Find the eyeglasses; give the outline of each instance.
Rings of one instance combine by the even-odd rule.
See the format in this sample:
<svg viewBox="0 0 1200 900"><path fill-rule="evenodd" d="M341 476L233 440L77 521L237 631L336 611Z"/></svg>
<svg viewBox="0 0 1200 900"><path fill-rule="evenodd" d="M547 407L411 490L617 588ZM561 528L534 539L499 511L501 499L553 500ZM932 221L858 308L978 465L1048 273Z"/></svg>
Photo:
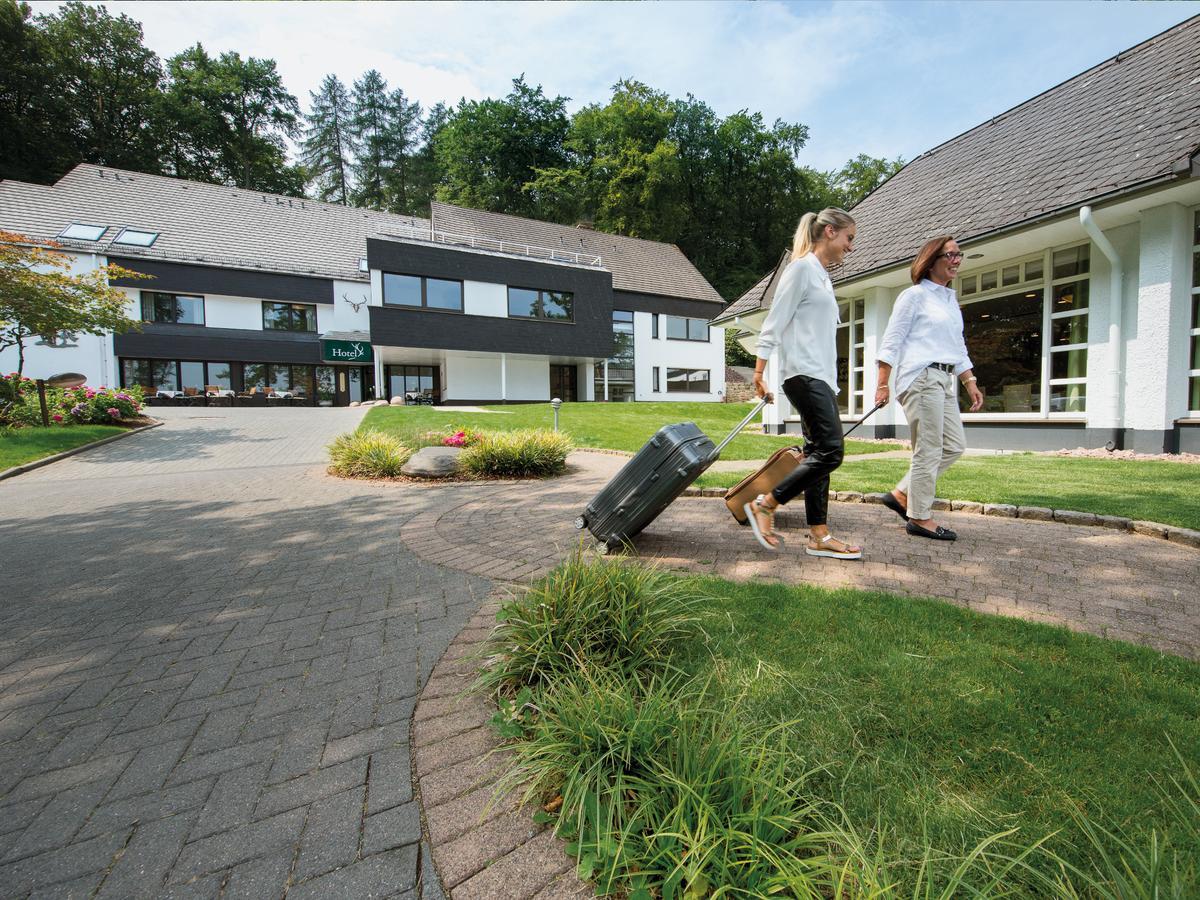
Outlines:
<svg viewBox="0 0 1200 900"><path fill-rule="evenodd" d="M954 251L937 254L939 257L943 257L953 261L960 261L964 258L964 254L959 251Z"/></svg>

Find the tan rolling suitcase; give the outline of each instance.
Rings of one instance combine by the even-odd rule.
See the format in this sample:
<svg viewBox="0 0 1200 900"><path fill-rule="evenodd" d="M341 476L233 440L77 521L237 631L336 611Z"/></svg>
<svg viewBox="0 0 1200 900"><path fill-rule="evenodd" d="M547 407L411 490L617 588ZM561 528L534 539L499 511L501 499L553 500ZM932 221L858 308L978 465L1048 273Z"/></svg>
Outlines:
<svg viewBox="0 0 1200 900"><path fill-rule="evenodd" d="M804 459L804 452L798 445L778 449L757 472L753 473L728 490L725 496L725 503L736 520L742 525L748 524L744 506L758 495L772 490L782 482ZM848 435L882 406L876 405L844 433Z"/></svg>

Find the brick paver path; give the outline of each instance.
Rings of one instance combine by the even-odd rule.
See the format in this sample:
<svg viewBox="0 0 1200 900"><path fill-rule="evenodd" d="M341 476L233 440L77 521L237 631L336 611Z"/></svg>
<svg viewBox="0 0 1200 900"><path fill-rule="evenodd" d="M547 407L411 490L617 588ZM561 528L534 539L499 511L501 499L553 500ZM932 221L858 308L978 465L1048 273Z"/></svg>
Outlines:
<svg viewBox="0 0 1200 900"><path fill-rule="evenodd" d="M939 597L975 610L1064 625L1076 630L1129 641L1200 660L1200 550L1155 538L1102 528L938 511L936 519L959 533L957 543L936 542L908 536L896 514L877 504L831 503L830 524L835 534L866 546L865 559L854 563L806 556L802 499L781 511L776 520L789 543L779 554L761 549L748 528L737 526L720 499L681 497L634 542L637 553L671 567L733 579L759 579L886 591L910 595ZM583 452L571 455L572 476L540 484L488 485L424 511L403 525L403 541L428 559L492 577L517 578L546 571L581 539L571 523L589 498L627 461L624 457Z"/></svg>
<svg viewBox="0 0 1200 900"><path fill-rule="evenodd" d="M322 475L323 448L336 434L358 426L361 410L163 410L164 426L0 483L0 897L441 897L436 878L421 859L419 813L412 794L408 732L415 696L445 648L488 595L489 581L416 558L398 542L399 528L432 501L429 491L341 481ZM467 499L452 486L439 491L459 503Z"/></svg>

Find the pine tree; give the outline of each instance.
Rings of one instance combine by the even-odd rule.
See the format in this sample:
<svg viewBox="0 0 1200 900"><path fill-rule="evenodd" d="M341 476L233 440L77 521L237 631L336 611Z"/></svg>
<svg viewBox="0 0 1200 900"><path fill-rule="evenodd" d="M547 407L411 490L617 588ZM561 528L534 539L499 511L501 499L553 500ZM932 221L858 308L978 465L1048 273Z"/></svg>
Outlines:
<svg viewBox="0 0 1200 900"><path fill-rule="evenodd" d="M384 157L391 164L384 174L385 194L385 206L389 211L406 214L428 215L428 208L414 209L413 204L416 194L414 180L417 175L415 161L418 134L421 127L421 107L419 103L409 100L401 89L396 89L389 97L389 117L385 132L383 151Z"/></svg>
<svg viewBox="0 0 1200 900"><path fill-rule="evenodd" d="M371 69L353 84L351 131L353 141L353 150L356 160L352 167L356 184L352 196L353 204L378 210L386 208L387 192L387 172L390 162L386 154L389 141L388 132L391 116L390 109L392 105L386 82L377 70Z"/></svg>
<svg viewBox="0 0 1200 900"><path fill-rule="evenodd" d="M312 109L305 117L305 137L301 146L302 160L314 182L318 199L349 205L349 171L351 163L350 134L352 113L350 96L344 84L333 74L325 77L318 91L310 92Z"/></svg>

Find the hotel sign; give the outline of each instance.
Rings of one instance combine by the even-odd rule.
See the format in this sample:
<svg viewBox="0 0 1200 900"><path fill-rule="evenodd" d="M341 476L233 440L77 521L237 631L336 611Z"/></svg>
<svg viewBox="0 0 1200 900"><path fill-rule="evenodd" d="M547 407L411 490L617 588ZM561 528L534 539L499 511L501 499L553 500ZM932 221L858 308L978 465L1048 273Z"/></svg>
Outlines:
<svg viewBox="0 0 1200 900"><path fill-rule="evenodd" d="M328 340L322 339L321 344L321 358L323 362L352 364L353 363L368 363L373 362L373 352L371 344L365 341L352 341Z"/></svg>

